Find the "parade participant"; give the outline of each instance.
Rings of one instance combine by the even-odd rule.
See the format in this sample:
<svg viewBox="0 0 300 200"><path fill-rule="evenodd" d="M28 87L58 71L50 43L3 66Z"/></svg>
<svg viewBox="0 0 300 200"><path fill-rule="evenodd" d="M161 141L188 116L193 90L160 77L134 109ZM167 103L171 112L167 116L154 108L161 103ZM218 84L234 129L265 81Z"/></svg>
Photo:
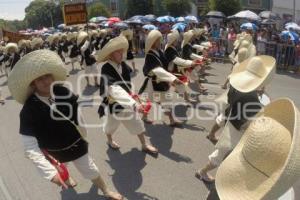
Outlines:
<svg viewBox="0 0 300 200"><path fill-rule="evenodd" d="M70 59L72 67L72 71L73 70L75 69L75 65L73 65L77 62L80 63L80 49L78 47L76 42L77 32L72 32L74 33L68 33L67 37L68 43L69 41L68 46L68 52L69 52L68 56ZM81 69L83 69L82 67L81 65Z"/></svg>
<svg viewBox="0 0 300 200"><path fill-rule="evenodd" d="M31 46L31 51L39 50L43 48L42 47L44 42L42 39L43 38L35 38L33 39L32 39L30 44Z"/></svg>
<svg viewBox="0 0 300 200"><path fill-rule="evenodd" d="M65 33L61 34L59 38L58 53L62 59L64 63L66 63L66 59L68 56L68 47L69 43L67 39L67 35L68 34Z"/></svg>
<svg viewBox="0 0 300 200"><path fill-rule="evenodd" d="M145 137L145 130L144 125L137 111L139 110L139 104L130 95L132 94L131 87L131 80L130 75L131 69L123 60L123 54L127 51L128 45L127 39L123 36L119 36L109 41L97 55L97 62L106 62L102 67L101 73L100 94L103 99L103 103L99 108L99 116L107 115L107 119L103 129L108 141L107 144L113 149L119 149L120 147L118 143L113 140L112 136L116 131L121 122L131 134L138 136L139 139L142 145L142 150L151 154L157 154L158 150L150 144L147 144ZM105 112L106 107L110 108Z"/></svg>
<svg viewBox="0 0 300 200"><path fill-rule="evenodd" d="M152 30L148 35L146 41L146 45L145 50L146 54L144 67L143 68L143 73L146 78L138 94L142 94L143 92L147 92L148 97L153 101L158 101L162 106L166 115L169 117L171 127L172 126L176 126L181 124L181 122L177 120L175 116L174 117L173 107L171 104L172 98L169 97L170 89L171 84L177 85L181 85L184 83L175 76L167 71L168 65L167 61L161 49L161 45L162 35L159 30ZM150 122L147 117L145 114L142 119L146 122Z"/></svg>
<svg viewBox="0 0 300 200"><path fill-rule="evenodd" d="M91 44L92 44L94 48L93 51L99 51L100 49L100 42L99 38L98 34L99 35L98 31L94 30L93 30L89 32Z"/></svg>
<svg viewBox="0 0 300 200"><path fill-rule="evenodd" d="M83 31L79 32L77 39L77 44L79 47L81 54L83 57L85 65L85 71L87 83L88 88L90 85L89 76L91 76L94 78L95 86L99 86L98 80L97 76L99 72L97 66L96 59L93 53L93 48L94 50L93 44L89 41L89 37L88 33L87 33Z"/></svg>
<svg viewBox="0 0 300 200"><path fill-rule="evenodd" d="M270 83L273 76L276 63L276 60L270 56L256 56L243 62L236 66L230 76L230 83L231 87L228 93L228 103L229 105L225 112L225 118L220 120L219 124L225 127L216 146L216 150L209 156L209 161L205 167L196 172L196 177L207 182L211 182L215 179L207 173L220 165L223 160L232 150L239 141L243 132L249 124L249 120L257 113L262 106L259 101L257 91L259 89Z"/></svg>
<svg viewBox="0 0 300 200"><path fill-rule="evenodd" d="M4 53L5 47L0 45L0 70L2 75L2 73L6 74L5 63L4 65L5 54Z"/></svg>
<svg viewBox="0 0 300 200"><path fill-rule="evenodd" d="M78 113L78 97L68 89L62 85L55 84L55 81L64 81L66 78L66 70L63 63L57 54L48 50L37 50L24 56L16 65L9 77L8 84L9 89L15 100L23 105L20 115L20 132L27 157L32 160L43 177L52 182L65 188L73 187L77 184L71 179L63 180L60 174L54 166L47 160L45 156L49 157L49 155L54 159L62 163L72 162L83 177L90 180L99 188L100 188L106 197L116 200L122 199L122 195L110 191L107 187L100 175L98 169L93 160L88 153L88 144L83 137L83 133L87 133L85 129L79 125L82 118Z"/></svg>
<svg viewBox="0 0 300 200"><path fill-rule="evenodd" d="M20 57L20 55L18 53L18 47L16 43L8 43L5 47L5 57L3 61L5 62L6 68L7 69L8 67L11 71L12 70L15 64L19 61ZM6 70L6 74L8 77L8 73Z"/></svg>
<svg viewBox="0 0 300 200"><path fill-rule="evenodd" d="M166 45L164 54L166 59L168 63L168 71L176 76L186 84L176 85L176 89L180 94L184 94L184 99L189 102L194 102L196 101L190 98L188 92L187 94L186 88L189 82L188 78L186 75L186 70L190 69L198 64L190 60L185 60L181 58L176 48L177 45L180 37L179 32L176 30L173 31L167 35L167 40L168 40Z"/></svg>
<svg viewBox="0 0 300 200"><path fill-rule="evenodd" d="M222 163L217 171L216 180L216 189L220 200L248 199L255 200L291 200L295 199L292 187L299 179L300 170L299 155L300 150L299 129L299 112L294 102L289 99L279 99L272 102L261 111L250 124L237 145L232 152Z"/></svg>
<svg viewBox="0 0 300 200"><path fill-rule="evenodd" d="M26 47L26 40L22 39L18 42L18 46L19 52L20 57L22 57L27 53L26 50L27 50Z"/></svg>
<svg viewBox="0 0 300 200"><path fill-rule="evenodd" d="M103 39L101 43L101 50L109 41L109 40L113 38L113 32L111 28L107 28L107 30L106 28L104 33L105 35L104 34Z"/></svg>
<svg viewBox="0 0 300 200"><path fill-rule="evenodd" d="M61 55L59 55L59 43L58 45L59 39L59 35L57 34L53 34L55 35L50 35L47 39L49 43L49 48L50 50L56 52L61 58Z"/></svg>
<svg viewBox="0 0 300 200"><path fill-rule="evenodd" d="M136 73L137 71L136 66L135 68L135 64L133 52L133 41L132 43L133 37L133 31L129 29L123 31L122 30L121 35L125 36L128 41L129 45L129 47L127 51L127 60L130 61L131 61L131 65L133 70L133 73Z"/></svg>
<svg viewBox="0 0 300 200"><path fill-rule="evenodd" d="M192 46L192 42L195 35L193 34L195 34L193 30L191 30L189 31L184 33L184 39L183 39L181 47L182 47L182 58L184 59L188 59L202 61L204 57L202 56L197 55L195 51L196 51ZM207 89L203 87L200 80L199 79L200 73L204 73L203 70L200 65L196 65L198 66L196 67L191 71L189 76L192 81L196 81L198 85L200 93L206 93Z"/></svg>

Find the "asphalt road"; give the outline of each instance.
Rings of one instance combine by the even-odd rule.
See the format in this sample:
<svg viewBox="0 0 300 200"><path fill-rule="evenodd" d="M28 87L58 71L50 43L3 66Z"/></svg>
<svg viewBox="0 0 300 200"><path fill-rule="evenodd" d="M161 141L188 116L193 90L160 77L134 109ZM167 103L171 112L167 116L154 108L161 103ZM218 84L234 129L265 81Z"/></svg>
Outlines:
<svg viewBox="0 0 300 200"><path fill-rule="evenodd" d="M120 152L109 150L106 144L106 138L100 128L88 128L88 139L90 143L90 153L94 159L107 183L111 188L120 192L129 200L149 200L153 199L166 200L205 200L211 185L207 186L194 177L195 170L207 163L207 157L215 148L205 137L213 124L213 120L199 120L194 116L186 122L182 128L173 128L169 126L167 120L164 116L153 125L146 125L148 139L159 149L159 158L154 158L140 151L140 145L137 138L133 136L121 125L114 136L121 146ZM72 175L79 183L76 188L64 191L52 184L42 179L31 162L25 158L19 134L19 113L21 106L12 99L7 88L5 76L0 76L0 83L3 87L3 93L6 98L6 104L0 108L0 199L33 200L88 200L105 199L89 180L84 180L72 165L68 165ZM209 72L215 75L208 77L209 83L205 85L209 90L209 95L200 97L200 106L194 107L188 107L180 104L176 108L176 114L180 117L186 117L193 113L202 116L207 116L210 109L204 104L211 101L224 90L219 89L230 69L230 64L213 63L213 69ZM298 107L300 107L300 99L299 76L288 74L276 74L272 83L267 89L272 98L287 97L293 99ZM98 96L97 88L85 88L85 80L78 84L78 74L82 74L82 71L73 71L68 79L72 84L75 92L81 92L86 96ZM88 104L82 107L85 121L90 124L100 124L97 112L97 105ZM141 71L143 59L136 59L137 67L140 71L133 81L138 89L143 79ZM294 186L296 193L296 199L300 199L300 182ZM85 99L84 102L92 102Z"/></svg>

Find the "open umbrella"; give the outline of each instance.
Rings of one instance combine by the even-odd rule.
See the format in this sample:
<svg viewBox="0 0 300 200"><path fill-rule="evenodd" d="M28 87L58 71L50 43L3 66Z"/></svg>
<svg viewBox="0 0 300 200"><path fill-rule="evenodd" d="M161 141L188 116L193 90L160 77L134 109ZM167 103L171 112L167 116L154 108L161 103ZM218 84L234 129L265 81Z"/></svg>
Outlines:
<svg viewBox="0 0 300 200"><path fill-rule="evenodd" d="M189 15L191 16L186 16L185 18L186 22L191 23L198 23L199 22L197 18L198 17L193 16Z"/></svg>
<svg viewBox="0 0 300 200"><path fill-rule="evenodd" d="M263 11L259 13L259 17L263 18L264 19L275 19L273 20L277 19L280 19L279 15L271 11Z"/></svg>
<svg viewBox="0 0 300 200"><path fill-rule="evenodd" d="M108 19L108 18L103 16L99 16L97 17L96 18L96 22L98 23L103 21L107 21Z"/></svg>
<svg viewBox="0 0 300 200"><path fill-rule="evenodd" d="M108 19L109 22L116 23L121 21L121 19L117 17L112 17Z"/></svg>
<svg viewBox="0 0 300 200"><path fill-rule="evenodd" d="M116 22L118 23L114 23L113 25L115 28L122 29L128 29L129 27L127 23L123 22Z"/></svg>
<svg viewBox="0 0 300 200"><path fill-rule="evenodd" d="M187 24L179 22L180 23L177 23L172 26L172 30L178 30L180 32L184 32L187 25Z"/></svg>
<svg viewBox="0 0 300 200"><path fill-rule="evenodd" d="M251 23L245 23L241 25L240 28L243 29L252 30L256 31L258 28L255 24Z"/></svg>
<svg viewBox="0 0 300 200"><path fill-rule="evenodd" d="M96 17L94 17L90 19L89 22L94 23L98 22L97 21Z"/></svg>
<svg viewBox="0 0 300 200"><path fill-rule="evenodd" d="M61 24L56 27L59 29L63 29L67 26L65 24Z"/></svg>
<svg viewBox="0 0 300 200"><path fill-rule="evenodd" d="M218 11L211 11L207 13L206 16L206 17L217 18L225 18L226 17L222 12Z"/></svg>
<svg viewBox="0 0 300 200"><path fill-rule="evenodd" d="M145 21L150 22L154 22L156 20L156 16L152 14L148 14L150 15L145 15L144 18Z"/></svg>
<svg viewBox="0 0 300 200"><path fill-rule="evenodd" d="M142 28L146 30L157 30L159 29L155 26L151 24L146 24L148 25L144 25Z"/></svg>
<svg viewBox="0 0 300 200"><path fill-rule="evenodd" d="M290 29L296 31L300 31L300 26L294 22L290 22L290 23L285 24L285 29L290 30Z"/></svg>
<svg viewBox="0 0 300 200"><path fill-rule="evenodd" d="M167 17L165 16L160 16L162 17L158 17L156 20L161 23L168 23L172 21Z"/></svg>
<svg viewBox="0 0 300 200"><path fill-rule="evenodd" d="M143 20L139 19L131 19L124 21L129 24L145 24L145 22Z"/></svg>
<svg viewBox="0 0 300 200"><path fill-rule="evenodd" d="M297 33L290 31L282 31L280 35L282 39L287 40L290 38L290 40L294 41L296 43L300 42L299 41L299 35Z"/></svg>
<svg viewBox="0 0 300 200"><path fill-rule="evenodd" d="M240 18L252 20L256 20L256 21L260 20L260 17L255 13L249 10L243 10L245 11L241 11L232 16L231 16L227 18Z"/></svg>
<svg viewBox="0 0 300 200"><path fill-rule="evenodd" d="M138 19L143 20L144 18L144 16L142 15L136 15L132 17L127 20L134 20Z"/></svg>
<svg viewBox="0 0 300 200"><path fill-rule="evenodd" d="M179 17L175 18L176 22L185 22L186 21L184 17Z"/></svg>

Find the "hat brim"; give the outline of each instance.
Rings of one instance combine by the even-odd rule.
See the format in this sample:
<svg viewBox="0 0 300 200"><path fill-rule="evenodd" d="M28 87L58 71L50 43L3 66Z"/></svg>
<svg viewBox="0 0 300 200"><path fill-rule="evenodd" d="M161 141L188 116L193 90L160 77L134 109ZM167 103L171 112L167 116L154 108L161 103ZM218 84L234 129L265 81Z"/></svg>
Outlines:
<svg viewBox="0 0 300 200"><path fill-rule="evenodd" d="M256 116L264 116L272 118L287 128L291 134L292 140L292 144L290 147L290 151L283 166L272 174L268 176L257 169L248 162L243 155L242 150L248 135L245 133L238 144L231 153L222 163L217 171L216 180L216 186L220 199L225 200L240 199L240 198L252 200L271 199L276 199L286 191L296 182L299 177L288 174L297 169L299 175L299 170L300 162L295 161L299 156L300 145L299 134L299 113L293 102L288 99L279 99L266 106L264 110L260 111Z"/></svg>
<svg viewBox="0 0 300 200"><path fill-rule="evenodd" d="M9 75L8 82L8 86L11 93L15 100L23 105L27 99L33 92L32 88L30 86L33 80L34 80L41 76L48 74L52 74L55 81L62 81L66 80L67 71L66 70L63 63L60 58L57 54L51 51L47 50L37 50L25 55L23 58L18 61L13 69Z"/></svg>
<svg viewBox="0 0 300 200"><path fill-rule="evenodd" d="M109 41L97 54L97 61L99 62L103 62L107 60L109 55L115 51L122 49L124 52L127 51L129 44L128 45L128 41L124 36L120 36L115 38L114 38Z"/></svg>
<svg viewBox="0 0 300 200"><path fill-rule="evenodd" d="M230 77L229 81L232 86L239 91L245 93L253 91L263 86L268 84L271 80L272 79L275 72L275 67L276 61L273 57L269 56L257 56L260 57L263 63L263 64L266 68L267 73L262 77L255 76L255 75L251 73L246 70L248 64L251 60L251 58L249 58L241 63L240 63L234 67L232 73L228 76Z"/></svg>

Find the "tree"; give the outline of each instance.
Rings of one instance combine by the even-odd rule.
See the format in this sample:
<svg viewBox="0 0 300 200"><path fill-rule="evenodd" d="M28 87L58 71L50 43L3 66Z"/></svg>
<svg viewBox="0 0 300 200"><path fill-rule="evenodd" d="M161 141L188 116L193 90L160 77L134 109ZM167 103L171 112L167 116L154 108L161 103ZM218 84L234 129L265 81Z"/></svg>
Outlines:
<svg viewBox="0 0 300 200"><path fill-rule="evenodd" d="M191 10L191 0L163 0L163 3L166 9L172 17L173 16L182 16L188 14Z"/></svg>
<svg viewBox="0 0 300 200"><path fill-rule="evenodd" d="M226 16L230 16L235 14L241 10L242 9L241 6L240 0L209 0L209 10L214 10L223 12Z"/></svg>
<svg viewBox="0 0 300 200"><path fill-rule="evenodd" d="M56 1L38 0L33 0L25 9L25 20L28 26L32 28L36 28L49 27L53 25L55 26L63 22L62 10L61 7L62 5L55 2Z"/></svg>
<svg viewBox="0 0 300 200"><path fill-rule="evenodd" d="M154 8L153 4L153 0L126 0L127 7L127 11L126 14L127 18L131 17L135 15L140 15L153 14L153 8Z"/></svg>
<svg viewBox="0 0 300 200"><path fill-rule="evenodd" d="M99 2L96 3L92 4L91 3L88 7L88 17L89 19L93 17L102 16L108 17L110 16L110 12L108 10L106 6Z"/></svg>
<svg viewBox="0 0 300 200"><path fill-rule="evenodd" d="M24 22L19 20L12 20L14 21L0 19L0 29L2 29L2 28L9 31L16 32L18 31L26 28L26 26Z"/></svg>

